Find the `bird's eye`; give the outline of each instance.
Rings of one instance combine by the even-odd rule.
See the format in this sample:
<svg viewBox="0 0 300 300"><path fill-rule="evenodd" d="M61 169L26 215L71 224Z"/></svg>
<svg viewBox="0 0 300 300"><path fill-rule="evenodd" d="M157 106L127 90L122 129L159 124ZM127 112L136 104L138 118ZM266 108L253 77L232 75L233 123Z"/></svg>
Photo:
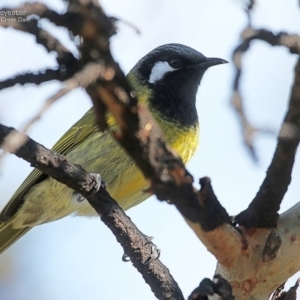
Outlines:
<svg viewBox="0 0 300 300"><path fill-rule="evenodd" d="M169 65L173 68L178 69L183 67L183 64L181 60L179 59L173 58L175 59L170 59L168 62Z"/></svg>

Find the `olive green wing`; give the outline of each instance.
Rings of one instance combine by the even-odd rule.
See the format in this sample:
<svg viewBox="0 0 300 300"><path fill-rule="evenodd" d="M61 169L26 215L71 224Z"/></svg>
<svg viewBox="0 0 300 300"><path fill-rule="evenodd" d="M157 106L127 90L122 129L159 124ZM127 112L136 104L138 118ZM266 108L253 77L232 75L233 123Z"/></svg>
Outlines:
<svg viewBox="0 0 300 300"><path fill-rule="evenodd" d="M69 153L74 147L84 141L87 136L98 130L97 126L95 124L94 112L92 107L86 114L65 133L58 141L53 147L52 150L58 153L65 155ZM7 222L16 212L22 203L24 196L32 186L44 180L47 176L37 169L34 169L16 191L0 214L0 222Z"/></svg>
<svg viewBox="0 0 300 300"><path fill-rule="evenodd" d="M13 218L12 218L22 204L24 196L32 186L44 180L47 176L37 169L34 169L16 191L6 206L0 214L0 254L4 251L31 229L31 227L17 228L17 229L13 227ZM86 114L65 133L53 147L52 150L64 155L68 154L74 147L82 142L89 135L98 130L97 126L95 125L94 112L91 108Z"/></svg>
<svg viewBox="0 0 300 300"><path fill-rule="evenodd" d="M12 223L12 219L5 223L0 223L0 254L3 252L21 237L31 229L31 227L27 227L18 229L13 228Z"/></svg>

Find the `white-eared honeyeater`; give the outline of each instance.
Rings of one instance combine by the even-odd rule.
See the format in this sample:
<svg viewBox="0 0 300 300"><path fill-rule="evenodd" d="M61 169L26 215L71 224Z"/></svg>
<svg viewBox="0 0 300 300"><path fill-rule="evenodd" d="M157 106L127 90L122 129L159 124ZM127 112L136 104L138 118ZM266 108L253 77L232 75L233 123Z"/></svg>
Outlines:
<svg viewBox="0 0 300 300"><path fill-rule="evenodd" d="M138 101L144 103L149 109L155 119L162 129L168 143L181 157L185 164L190 160L198 146L199 134L198 118L196 108L196 94L203 75L208 68L215 65L226 63L223 59L206 57L192 48L179 44L166 44L155 49L142 58L129 73L127 77L138 97ZM123 209L129 209L151 196L143 191L147 188L147 182L142 174L133 161L113 138L109 131L100 132L95 124L93 108L91 109L62 136L52 149L57 152L63 154L72 162L83 166L87 171L100 174L107 184L107 190ZM21 236L34 226L62 218L68 215L91 216L96 214L94 210L86 200L82 200L73 190L51 178L34 169L15 193L0 215L0 252L3 251ZM112 116L108 114L108 124L111 129L118 129Z"/></svg>

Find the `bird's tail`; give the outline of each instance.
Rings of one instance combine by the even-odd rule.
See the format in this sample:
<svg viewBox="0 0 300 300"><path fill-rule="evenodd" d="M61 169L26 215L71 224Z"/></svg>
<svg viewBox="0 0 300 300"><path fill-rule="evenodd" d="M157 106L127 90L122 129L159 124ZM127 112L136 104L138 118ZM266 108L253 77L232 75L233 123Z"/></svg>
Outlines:
<svg viewBox="0 0 300 300"><path fill-rule="evenodd" d="M3 252L15 242L22 236L31 229L31 227L27 227L16 229L12 227L12 224L13 218L8 221L4 223L0 223L0 254Z"/></svg>

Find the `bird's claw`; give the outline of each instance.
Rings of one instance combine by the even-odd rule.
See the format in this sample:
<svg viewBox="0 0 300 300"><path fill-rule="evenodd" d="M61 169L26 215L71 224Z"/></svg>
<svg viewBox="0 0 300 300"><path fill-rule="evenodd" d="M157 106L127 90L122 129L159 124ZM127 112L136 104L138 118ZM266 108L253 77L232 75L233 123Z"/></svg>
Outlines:
<svg viewBox="0 0 300 300"><path fill-rule="evenodd" d="M157 246L151 241L155 238L154 237L150 237L146 236L145 237L147 241L146 245L150 244L151 246L151 254L147 261L144 263L145 265L149 264L154 261L160 258L161 250L157 248Z"/></svg>
<svg viewBox="0 0 300 300"><path fill-rule="evenodd" d="M130 260L130 258L125 252L122 256L122 261L125 262L129 262Z"/></svg>
<svg viewBox="0 0 300 300"><path fill-rule="evenodd" d="M94 178L96 183L95 182L94 191L97 192L101 187L105 189L107 188L107 184L106 181L104 181L99 173L90 173L90 175ZM77 193L77 202L84 202L82 201L86 200L81 194Z"/></svg>
<svg viewBox="0 0 300 300"><path fill-rule="evenodd" d="M95 192L97 192L100 188L101 187L105 189L107 188L107 184L106 181L104 181L99 173L90 173L90 175L94 178L96 183L94 187Z"/></svg>
<svg viewBox="0 0 300 300"><path fill-rule="evenodd" d="M151 254L150 256L144 264L147 265L156 260L159 259L161 253L160 249L158 249L156 245L152 242L153 238L154 237L149 237L145 235L144 235L146 242L145 246L150 244L151 246ZM122 261L126 262L130 261L130 258L125 252L122 257Z"/></svg>

